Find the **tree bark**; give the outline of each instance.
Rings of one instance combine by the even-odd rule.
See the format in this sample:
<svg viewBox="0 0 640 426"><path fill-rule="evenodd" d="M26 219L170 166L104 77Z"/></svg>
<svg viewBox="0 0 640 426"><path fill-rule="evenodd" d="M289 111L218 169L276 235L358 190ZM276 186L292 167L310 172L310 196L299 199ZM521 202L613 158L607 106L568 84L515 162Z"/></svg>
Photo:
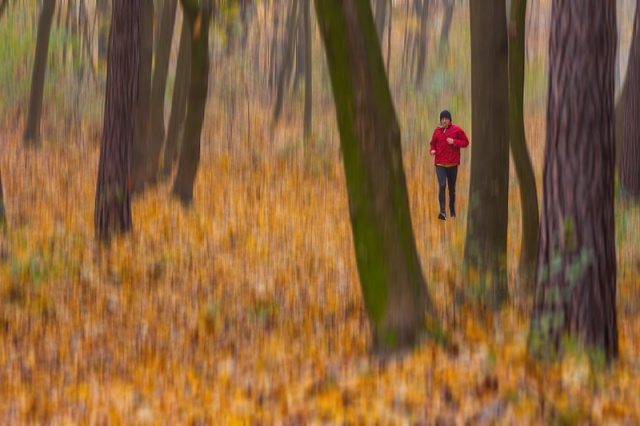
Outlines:
<svg viewBox="0 0 640 426"><path fill-rule="evenodd" d="M455 4L455 0L443 0L445 7L445 11L443 23L441 29L439 50L441 55L445 55L448 50L449 44L449 35L451 27L454 9Z"/></svg>
<svg viewBox="0 0 640 426"><path fill-rule="evenodd" d="M380 45L382 45L384 31L386 19L386 6L387 0L375 0L376 9L375 14L375 18L376 30L378 38Z"/></svg>
<svg viewBox="0 0 640 426"><path fill-rule="evenodd" d="M152 63L153 65L153 35L154 7L153 0L141 0L140 30L141 44L141 53L139 79L139 91L136 112L135 133L133 146L131 170L132 174L132 191L135 193L144 189L146 177L149 151L150 123L151 93Z"/></svg>
<svg viewBox="0 0 640 426"><path fill-rule="evenodd" d="M177 158L181 130L184 124L191 76L191 33L188 20L183 18L178 55L174 87L172 97L172 103L165 148L163 176L167 177L170 175Z"/></svg>
<svg viewBox="0 0 640 426"><path fill-rule="evenodd" d="M304 30L305 58L305 93L304 116L304 139L307 140L310 138L312 129L312 53L311 30L311 17L310 19L311 0L303 0L303 22Z"/></svg>
<svg viewBox="0 0 640 426"><path fill-rule="evenodd" d="M190 204L193 198L193 189L200 157L200 143L202 126L204 118L208 88L209 66L208 35L209 26L211 19L211 0L204 0L201 7L196 0L181 0L185 14L192 29L191 40L191 72L189 94L183 142L181 149L177 173L173 188L173 195L179 198L184 205Z"/></svg>
<svg viewBox="0 0 640 426"><path fill-rule="evenodd" d="M601 350L608 361L618 356L618 337L616 311L616 261L614 207L614 64L616 45L616 0L566 0L553 2L549 46L549 75L545 161L543 176L543 203L537 264L535 301L531 324L530 348L535 355L547 358L561 353L561 343L567 335L590 349Z"/></svg>
<svg viewBox="0 0 640 426"><path fill-rule="evenodd" d="M509 33L509 115L510 145L520 189L522 232L521 250L518 269L518 281L522 283L526 289L533 290L534 286L534 275L537 252L537 244L539 228L539 211L535 175L527 147L524 124L523 106L525 51L526 0L512 0Z"/></svg>
<svg viewBox="0 0 640 426"><path fill-rule="evenodd" d="M430 2L430 0L424 0L421 10L419 47L418 66L416 76L416 87L422 87L424 81L424 77L426 65L428 42L428 17Z"/></svg>
<svg viewBox="0 0 640 426"><path fill-rule="evenodd" d="M390 92L369 0L316 0L315 4L329 68L334 97L344 163L355 252L361 287L372 330L372 351L382 354L393 353L414 345L420 332L425 327L425 315L433 312L432 304L423 277L414 239L405 174L403 166L400 131Z"/></svg>
<svg viewBox="0 0 640 426"><path fill-rule="evenodd" d="M467 219L467 232L464 255L465 264L469 270L478 272L481 284L490 291L486 294L489 304L496 309L508 298L506 265L509 164L509 146L508 43L506 21L506 6L504 0L471 0L470 7L472 85L472 151L469 198L469 213Z"/></svg>
<svg viewBox="0 0 640 426"><path fill-rule="evenodd" d="M140 10L140 0L113 0L112 19L109 40L109 54L103 131L101 144L95 206L95 226L96 238L101 241L108 241L114 235L130 231L132 226L130 199L130 163L135 123L135 107L138 90L138 76L140 64L140 32L139 28Z"/></svg>
<svg viewBox="0 0 640 426"><path fill-rule="evenodd" d="M96 0L96 9L98 28L98 60L99 64L106 60L108 52L108 31L110 18L109 17L109 0Z"/></svg>
<svg viewBox="0 0 640 426"><path fill-rule="evenodd" d="M279 71L277 93L277 98L274 110L273 119L274 123L277 123L280 117L283 105L284 91L287 74L292 65L295 41L296 28L298 24L298 16L297 12L298 4L298 0L293 0L287 22L287 43L283 57L282 65Z"/></svg>
<svg viewBox="0 0 640 426"><path fill-rule="evenodd" d="M157 179L160 157L165 137L164 114L165 98L171 49L171 44L173 37L177 4L177 0L165 0L162 14L159 38L156 51L156 55L155 68L153 74L151 97L150 115L151 125L151 133L149 143L149 157L146 181L149 184L154 184Z"/></svg>
<svg viewBox="0 0 640 426"><path fill-rule="evenodd" d="M44 0L42 9L39 20L34 63L33 67L28 115L23 138L25 146L37 146L40 142L40 129L42 109L44 87L48 55L48 48L56 0Z"/></svg>
<svg viewBox="0 0 640 426"><path fill-rule="evenodd" d="M636 198L640 197L640 141L638 117L640 117L640 36L638 18L640 15L640 8L637 4L635 17L632 43L630 53L627 79L628 83L624 127L624 136L622 139L619 174L619 181L623 194Z"/></svg>

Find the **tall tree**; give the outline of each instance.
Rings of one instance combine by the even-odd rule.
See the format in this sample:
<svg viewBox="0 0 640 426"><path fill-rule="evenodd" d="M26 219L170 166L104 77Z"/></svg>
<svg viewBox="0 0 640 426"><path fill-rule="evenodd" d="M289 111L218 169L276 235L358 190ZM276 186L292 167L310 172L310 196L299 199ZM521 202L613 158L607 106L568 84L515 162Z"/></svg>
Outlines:
<svg viewBox="0 0 640 426"><path fill-rule="evenodd" d="M508 297L506 265L509 163L508 41L506 23L506 6L504 0L470 0L471 57L472 79L471 95L472 99L472 150L469 201L469 208L464 256L465 266L479 272L481 282L489 285L488 302L494 307L499 307Z"/></svg>
<svg viewBox="0 0 640 426"><path fill-rule="evenodd" d="M618 338L616 312L616 258L614 212L614 64L616 45L616 0L555 0L552 7L549 47L549 74L545 160L543 175L543 201L537 265L535 300L531 326L531 350L539 356L552 356L561 351L561 342L566 335L573 336L583 345L592 349L601 349L609 361L618 355Z"/></svg>
<svg viewBox="0 0 640 426"><path fill-rule="evenodd" d="M425 314L432 314L432 303L426 287L417 253L411 219L406 181L402 158L401 135L391 95L369 0L316 0L315 5L326 54L334 97L346 178L355 254L364 302L369 316L373 340L373 352L390 353L412 346L425 324Z"/></svg>
<svg viewBox="0 0 640 426"><path fill-rule="evenodd" d="M291 68L293 63L295 40L295 36L298 23L298 15L297 11L298 5L298 0L293 0L291 6L287 22L287 42L282 60L282 64L279 70L277 92L277 100L274 108L273 121L277 123L280 117L282 110L285 85L287 79L287 75Z"/></svg>
<svg viewBox="0 0 640 426"><path fill-rule="evenodd" d="M140 32L139 28L140 10L140 0L113 0L112 18L109 41L106 96L95 204L95 230L98 240L107 241L115 234L128 232L132 226L130 199L131 184L130 175L131 153L134 134L136 98L138 94L138 75L140 64Z"/></svg>
<svg viewBox="0 0 640 426"><path fill-rule="evenodd" d="M141 0L141 7L140 22L141 52L139 76L138 97L136 111L135 131L131 163L132 181L132 189L134 193L142 190L145 185L149 153L151 94L151 87L153 56L154 10L153 0Z"/></svg>
<svg viewBox="0 0 640 426"><path fill-rule="evenodd" d="M305 52L305 94L304 117L304 139L306 140L311 136L312 124L312 54L311 31L311 19L310 14L311 4L310 6L311 0L303 0L303 11L304 43L306 45Z"/></svg>
<svg viewBox="0 0 640 426"><path fill-rule="evenodd" d="M188 21L191 32L191 71L187 113L184 126L184 136L180 154L177 174L173 186L173 194L179 198L183 204L189 204L193 198L193 188L200 157L200 143L202 126L204 118L208 88L209 60L208 39L209 25L211 20L212 0L203 0L199 6L197 0L181 0L184 13Z"/></svg>
<svg viewBox="0 0 640 426"><path fill-rule="evenodd" d="M155 67L153 72L150 113L151 132L149 142L149 150L146 183L154 183L157 177L159 165L159 159L162 149L165 137L164 114L165 98L171 48L174 30L177 5L177 0L165 0L162 13L160 32L156 50L156 54Z"/></svg>
<svg viewBox="0 0 640 426"><path fill-rule="evenodd" d="M38 145L40 141L40 128L45 78L48 55L48 48L56 0L44 0L42 9L39 20L35 56L33 67L31 84L29 108L23 139L25 145Z"/></svg>
<svg viewBox="0 0 640 426"><path fill-rule="evenodd" d="M165 146L164 165L162 175L166 177L170 175L177 157L180 132L183 127L185 117L190 84L191 66L191 33L188 20L183 18L177 62L174 88L172 96L172 103Z"/></svg>
<svg viewBox="0 0 640 426"><path fill-rule="evenodd" d="M424 78L426 66L428 43L428 19L430 0L424 0L422 5L420 19L419 53L418 60L418 66L416 74L416 86L421 87L424 81Z"/></svg>
<svg viewBox="0 0 640 426"><path fill-rule="evenodd" d="M512 0L509 27L509 116L510 145L520 189L522 229L522 240L518 271L518 280L529 289L533 289L533 281L537 251L537 244L539 228L539 211L535 175L527 147L524 124L523 106L525 51L526 0Z"/></svg>
<svg viewBox="0 0 640 426"><path fill-rule="evenodd" d="M451 27L454 9L455 4L455 0L442 0L445 6L445 10L444 17L441 29L440 38L439 53L443 55L447 52L449 44L449 35Z"/></svg>
<svg viewBox="0 0 640 426"><path fill-rule="evenodd" d="M387 0L375 0L375 8L376 6L375 17L376 31L380 45L382 45L385 24L386 20L386 16Z"/></svg>
<svg viewBox="0 0 640 426"><path fill-rule="evenodd" d="M637 4L634 22L633 37L630 52L627 81L628 87L626 87L627 93L625 117L623 124L624 128L620 158L619 177L620 185L625 193L634 197L640 197L640 141L638 117L640 117L640 31L638 24L638 18L640 14L640 8Z"/></svg>

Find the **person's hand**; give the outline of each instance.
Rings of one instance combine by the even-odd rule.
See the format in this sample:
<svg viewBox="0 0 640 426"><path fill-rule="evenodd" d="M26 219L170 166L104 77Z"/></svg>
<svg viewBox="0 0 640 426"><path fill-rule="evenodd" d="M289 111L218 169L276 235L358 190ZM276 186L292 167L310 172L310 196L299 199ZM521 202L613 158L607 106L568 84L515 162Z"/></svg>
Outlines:
<svg viewBox="0 0 640 426"><path fill-rule="evenodd" d="M435 150L431 150L430 153L431 156L434 156L436 152Z"/></svg>
<svg viewBox="0 0 640 426"><path fill-rule="evenodd" d="M452 145L454 144L454 140L451 138L447 138L447 140L448 144Z"/></svg>

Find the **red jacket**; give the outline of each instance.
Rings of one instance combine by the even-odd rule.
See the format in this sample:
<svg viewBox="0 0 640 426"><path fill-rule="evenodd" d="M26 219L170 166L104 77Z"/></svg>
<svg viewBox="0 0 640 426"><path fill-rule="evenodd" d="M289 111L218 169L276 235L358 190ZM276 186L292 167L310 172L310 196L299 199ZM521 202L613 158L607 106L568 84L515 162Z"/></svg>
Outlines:
<svg viewBox="0 0 640 426"><path fill-rule="evenodd" d="M450 126L446 129L439 126L434 131L432 139L430 143L431 146L430 151L436 150L434 164L460 165L460 149L469 146L469 141L465 133L461 128L454 124L450 124ZM452 138L454 142L452 146L447 142L447 138Z"/></svg>

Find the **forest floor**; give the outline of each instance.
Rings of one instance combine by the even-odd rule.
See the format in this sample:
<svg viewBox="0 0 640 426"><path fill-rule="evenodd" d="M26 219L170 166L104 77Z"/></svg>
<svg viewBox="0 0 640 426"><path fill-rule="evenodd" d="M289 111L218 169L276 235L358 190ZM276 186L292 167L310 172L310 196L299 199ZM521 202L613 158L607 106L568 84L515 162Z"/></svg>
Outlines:
<svg viewBox="0 0 640 426"><path fill-rule="evenodd" d="M22 149L18 125L3 134L0 161L11 230L0 237L0 423L157 424L418 424L609 423L630 424L640 422L640 328L639 307L640 207L617 202L619 360L608 369L576 351L569 351L561 363L541 366L528 359L526 347L530 298L512 284L513 302L496 315L478 306L454 307L455 292L481 297L482 290L463 279L462 268L469 171L464 165L460 172L459 218L443 222L436 220L437 184L426 146L405 147L405 163L416 239L425 277L447 333L453 338L455 351L428 340L409 354L383 362L367 354L370 338L355 265L342 164L336 140L325 144L295 140L289 127L272 128L256 122L252 146L215 147L212 126L205 127L202 160L196 184L194 205L186 209L170 197L169 181L138 196L133 205L134 232L101 249L93 236L93 211L98 159L98 139L83 138L81 142L46 141L39 151ZM519 248L519 202L516 184L510 186L509 263L515 265ZM510 266L511 283L516 271Z"/></svg>

